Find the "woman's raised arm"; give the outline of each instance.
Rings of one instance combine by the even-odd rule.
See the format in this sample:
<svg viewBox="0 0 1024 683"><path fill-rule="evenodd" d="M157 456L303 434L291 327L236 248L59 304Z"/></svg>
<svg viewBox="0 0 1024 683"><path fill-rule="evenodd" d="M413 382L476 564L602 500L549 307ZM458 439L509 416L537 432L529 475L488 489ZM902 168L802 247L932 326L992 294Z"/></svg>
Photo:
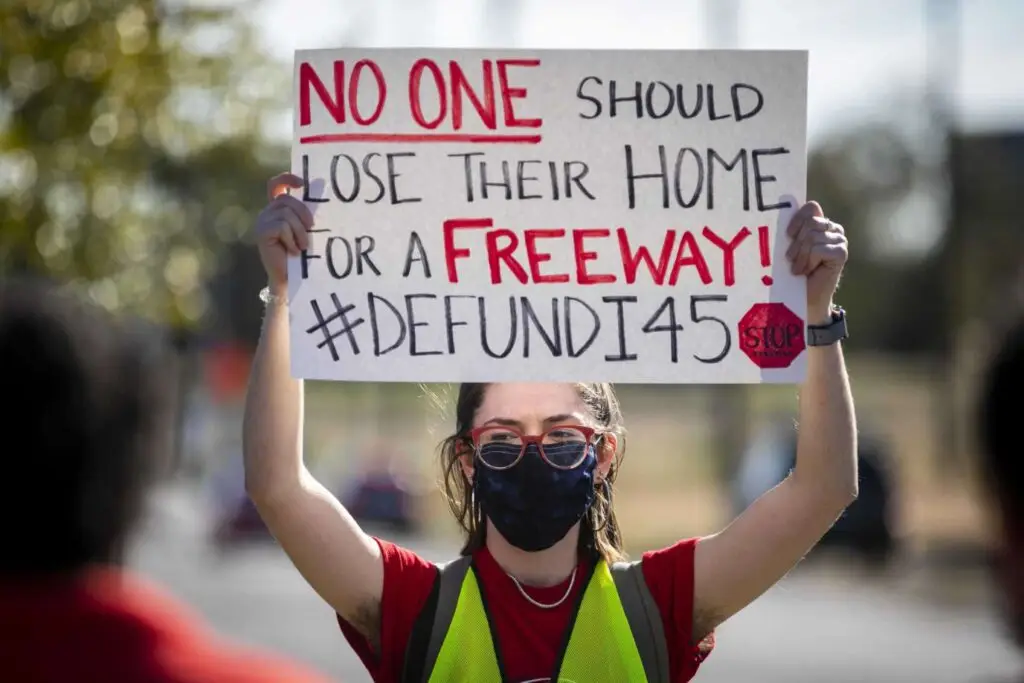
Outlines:
<svg viewBox="0 0 1024 683"><path fill-rule="evenodd" d="M260 255L270 280L271 295L251 373L245 407L243 438L246 490L275 538L313 589L374 644L379 637L379 620L383 573L379 546L361 528L330 491L313 478L303 462L303 383L290 375L288 310L287 305L287 258L305 248L313 218L305 204L288 194L288 189L301 187L301 179L291 174L282 174L272 179L268 186L269 203L259 216L256 229Z"/></svg>
<svg viewBox="0 0 1024 683"><path fill-rule="evenodd" d="M807 376L800 393L800 413L796 465L789 477L757 500L723 531L700 541L695 554L694 639L701 640L717 626L765 592L795 566L832 526L840 514L858 495L856 422L851 389L840 344L809 348ZM794 217L788 229L793 241L788 253L795 274L808 276L808 314L811 326L831 323L832 297L847 257L847 241L842 227L825 219L819 204L810 201Z"/></svg>

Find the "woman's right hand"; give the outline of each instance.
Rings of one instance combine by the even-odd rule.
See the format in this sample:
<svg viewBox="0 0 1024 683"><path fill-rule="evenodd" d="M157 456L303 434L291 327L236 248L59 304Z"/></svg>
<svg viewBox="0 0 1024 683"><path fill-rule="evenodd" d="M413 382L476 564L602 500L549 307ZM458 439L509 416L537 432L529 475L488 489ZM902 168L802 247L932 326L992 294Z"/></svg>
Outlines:
<svg viewBox="0 0 1024 683"><path fill-rule="evenodd" d="M308 231L313 225L313 214L303 202L289 194L289 190L303 187L302 179L292 173L282 173L270 179L267 186L269 203L260 213L256 221L255 234L261 260L267 273L271 290L277 294L285 294L287 287L287 258L296 255L308 247Z"/></svg>

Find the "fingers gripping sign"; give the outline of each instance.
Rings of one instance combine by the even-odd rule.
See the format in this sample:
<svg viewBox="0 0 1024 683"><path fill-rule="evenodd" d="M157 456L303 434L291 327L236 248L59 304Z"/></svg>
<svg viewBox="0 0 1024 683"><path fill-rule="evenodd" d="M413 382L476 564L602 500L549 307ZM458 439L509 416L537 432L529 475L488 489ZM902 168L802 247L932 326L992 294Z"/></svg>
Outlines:
<svg viewBox="0 0 1024 683"><path fill-rule="evenodd" d="M267 182L267 186L268 200L272 201L282 194L289 194L290 190L302 187L302 181L300 177L289 172L284 172L270 178Z"/></svg>
<svg viewBox="0 0 1024 683"><path fill-rule="evenodd" d="M287 284L287 260L289 256L296 256L309 247L309 231L313 225L313 215L304 203L289 193L291 189L302 187L302 179L292 173L283 173L269 179L267 189L269 202L259 215L256 225L256 236L261 258L270 278L271 288L284 291Z"/></svg>
<svg viewBox="0 0 1024 683"><path fill-rule="evenodd" d="M786 255L791 264L792 274L807 276L807 299L809 315L817 318L826 317L848 256L848 243L844 228L826 218L820 204L811 200L802 206L789 223L786 234L792 239Z"/></svg>

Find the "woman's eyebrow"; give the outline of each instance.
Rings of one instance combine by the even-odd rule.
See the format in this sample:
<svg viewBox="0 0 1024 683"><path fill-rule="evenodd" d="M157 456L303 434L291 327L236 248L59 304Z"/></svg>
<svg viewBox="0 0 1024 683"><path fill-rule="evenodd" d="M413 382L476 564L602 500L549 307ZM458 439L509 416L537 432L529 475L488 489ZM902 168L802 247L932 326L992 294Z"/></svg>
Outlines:
<svg viewBox="0 0 1024 683"><path fill-rule="evenodd" d="M523 428L523 422L516 419L504 417L494 417L481 424L481 426L493 425ZM554 424L570 422L582 422L577 415L566 413L549 416L542 421L546 424Z"/></svg>
<svg viewBox="0 0 1024 683"><path fill-rule="evenodd" d="M480 426L495 425L517 427L522 427L522 423L520 421L510 418L500 417L496 417L488 420Z"/></svg>
<svg viewBox="0 0 1024 683"><path fill-rule="evenodd" d="M572 421L579 422L581 421L578 416L571 414L559 414L548 417L543 421L547 424L552 424L563 423Z"/></svg>

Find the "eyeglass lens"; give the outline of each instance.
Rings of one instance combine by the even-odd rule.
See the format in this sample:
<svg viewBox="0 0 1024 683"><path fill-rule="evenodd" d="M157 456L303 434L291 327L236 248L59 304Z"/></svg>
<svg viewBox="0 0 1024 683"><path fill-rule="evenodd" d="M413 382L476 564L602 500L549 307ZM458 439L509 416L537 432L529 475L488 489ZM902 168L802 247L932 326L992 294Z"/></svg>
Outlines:
<svg viewBox="0 0 1024 683"><path fill-rule="evenodd" d="M545 433L541 441L542 456L553 466L566 469L575 467L585 458L588 439L583 431L570 427L558 427ZM514 430L503 428L486 429L478 436L479 456L487 466L497 469L507 468L515 464L524 449L524 443L521 435Z"/></svg>

